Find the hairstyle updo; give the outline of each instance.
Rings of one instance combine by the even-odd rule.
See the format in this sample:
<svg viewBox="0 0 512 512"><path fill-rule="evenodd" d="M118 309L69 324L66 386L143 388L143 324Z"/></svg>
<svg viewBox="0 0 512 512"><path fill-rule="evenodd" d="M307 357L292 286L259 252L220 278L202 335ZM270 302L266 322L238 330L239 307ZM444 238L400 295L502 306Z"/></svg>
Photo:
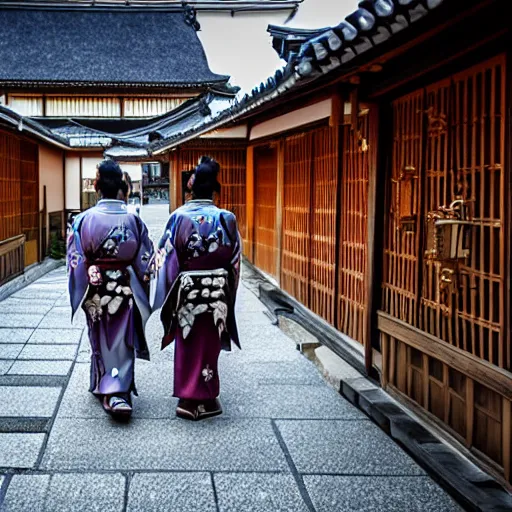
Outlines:
<svg viewBox="0 0 512 512"><path fill-rule="evenodd" d="M118 199L119 193L120 191L125 196L127 196L129 185L123 178L123 173L118 163L113 160L104 160L97 165L98 176L95 182L95 190L105 199Z"/></svg>
<svg viewBox="0 0 512 512"><path fill-rule="evenodd" d="M221 186L217 179L220 169L219 163L213 159L207 156L203 156L200 161L199 165L196 168L192 188L192 194L195 199L212 199L214 193L220 194Z"/></svg>

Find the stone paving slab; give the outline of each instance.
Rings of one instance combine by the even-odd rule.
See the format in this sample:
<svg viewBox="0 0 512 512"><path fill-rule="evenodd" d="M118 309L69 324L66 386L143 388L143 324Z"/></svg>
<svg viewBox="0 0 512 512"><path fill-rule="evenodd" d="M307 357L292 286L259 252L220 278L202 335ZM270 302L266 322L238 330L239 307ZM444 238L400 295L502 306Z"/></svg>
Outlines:
<svg viewBox="0 0 512 512"><path fill-rule="evenodd" d="M50 480L50 475L14 475L11 480L2 507L0 507L0 512L22 512L29 511L38 512L44 510L45 499L47 494L47 490Z"/></svg>
<svg viewBox="0 0 512 512"><path fill-rule="evenodd" d="M57 474L52 476L44 510L48 512L79 512L90 511L113 512L122 512L124 505L124 498L126 482L124 475L120 474L80 474Z"/></svg>
<svg viewBox="0 0 512 512"><path fill-rule="evenodd" d="M5 375L13 364L13 361L11 360L0 360L0 375Z"/></svg>
<svg viewBox="0 0 512 512"><path fill-rule="evenodd" d="M164 364L156 364L144 361L136 361L136 384L139 396L133 398L134 411L133 418L166 418L171 419L175 418L175 408L178 400L172 397L172 366ZM96 398L88 391L90 375L90 365L81 363L76 365L65 392L59 411L59 417L66 418L92 418L105 419L105 413Z"/></svg>
<svg viewBox="0 0 512 512"><path fill-rule="evenodd" d="M0 433L0 468L33 468L36 463L45 438L45 434L33 433Z"/></svg>
<svg viewBox="0 0 512 512"><path fill-rule="evenodd" d="M77 345L60 345L44 344L40 345L32 344L30 345L26 345L21 352L18 357L19 360L32 360L36 359L43 360L74 360L77 350ZM1 354L1 347L0 352Z"/></svg>
<svg viewBox="0 0 512 512"><path fill-rule="evenodd" d="M354 421L333 420L329 421L320 420L316 421L306 420L301 421L285 420L276 422L279 430L289 450L298 471L302 473L320 473L366 475L387 475L391 476L408 475L425 475L424 471L397 445L377 426L368 420Z"/></svg>
<svg viewBox="0 0 512 512"><path fill-rule="evenodd" d="M216 512L215 498L210 473L151 473L135 474L130 482L127 512L168 512L172 511L189 512Z"/></svg>
<svg viewBox="0 0 512 512"><path fill-rule="evenodd" d="M0 327L18 328L20 327L25 328L36 327L40 324L43 319L44 315L42 314L18 313L3 313L0 316Z"/></svg>
<svg viewBox="0 0 512 512"><path fill-rule="evenodd" d="M249 382L255 385L276 385L280 384L291 385L312 385L325 386L325 382L315 366L304 357L296 361L270 361L266 363L245 361L242 353L240 357L233 357L227 354L221 354L219 362L219 372L223 383L229 382L235 385L239 384L242 377L244 382Z"/></svg>
<svg viewBox="0 0 512 512"><path fill-rule="evenodd" d="M32 361L18 360L14 362L7 375L60 375L62 376L67 375L71 367L72 361L38 361L34 360Z"/></svg>
<svg viewBox="0 0 512 512"><path fill-rule="evenodd" d="M43 328L47 328L54 329L58 328L67 329L83 329L86 325L85 315L77 314L72 323L71 319L71 315L69 311L65 312L55 312L55 310L59 308L53 308L44 318L38 326L38 327Z"/></svg>
<svg viewBox="0 0 512 512"><path fill-rule="evenodd" d="M312 475L304 477L304 481L317 512L331 512L336 511L353 512L462 512L461 508L428 477L412 477L324 476Z"/></svg>
<svg viewBox="0 0 512 512"><path fill-rule="evenodd" d="M237 417L258 417L302 419L306 418L345 419L365 419L364 414L355 408L332 389L326 386L294 385L274 385L248 386L239 386L232 389L228 389L226 393L222 393L223 404L228 416Z"/></svg>
<svg viewBox="0 0 512 512"><path fill-rule="evenodd" d="M241 511L260 512L307 512L308 509L303 500L293 477L285 474L266 474L245 473L241 474L215 474L214 478L219 504L219 512L237 512Z"/></svg>
<svg viewBox="0 0 512 512"><path fill-rule="evenodd" d="M89 419L67 419L57 418L53 426L42 463L42 468L56 470L94 470L98 469L119 470L168 470L191 471L195 470L212 471L282 471L288 468L284 455L274 435L270 421L254 419L250 420L232 420L217 418L196 423L176 420L157 420L135 419L128 425L117 424L105 417L101 420Z"/></svg>
<svg viewBox="0 0 512 512"><path fill-rule="evenodd" d="M0 328L0 344L17 343L23 344L29 339L34 330L33 328Z"/></svg>
<svg viewBox="0 0 512 512"><path fill-rule="evenodd" d="M55 301L60 298L63 294L65 290L57 289L59 290L34 289L30 286L22 289L11 296L12 298L28 300L39 300L41 299L46 301L51 300Z"/></svg>
<svg viewBox="0 0 512 512"><path fill-rule="evenodd" d="M0 344L0 359L16 359L21 352L24 346L23 344Z"/></svg>
<svg viewBox="0 0 512 512"><path fill-rule="evenodd" d="M32 314L41 314L43 315L47 313L52 309L53 305L53 301L45 302L47 301L31 301L27 305L27 300L15 299L8 299L0 302L0 315L15 313L24 314L28 311Z"/></svg>
<svg viewBox="0 0 512 512"><path fill-rule="evenodd" d="M34 330L27 342L29 344L79 344L82 335L82 331L78 329L63 329L39 328Z"/></svg>
<svg viewBox="0 0 512 512"><path fill-rule="evenodd" d="M0 417L51 417L57 404L61 389L57 387L13 386L0 386Z"/></svg>

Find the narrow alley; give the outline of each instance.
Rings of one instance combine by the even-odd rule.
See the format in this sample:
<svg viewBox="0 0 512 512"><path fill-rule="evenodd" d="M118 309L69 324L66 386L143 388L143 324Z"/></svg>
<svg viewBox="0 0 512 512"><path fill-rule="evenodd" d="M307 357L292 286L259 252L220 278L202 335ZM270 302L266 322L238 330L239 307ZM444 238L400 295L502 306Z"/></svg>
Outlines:
<svg viewBox="0 0 512 512"><path fill-rule="evenodd" d="M224 415L197 423L175 419L176 399L172 397L172 347L160 352L161 329L157 312L153 315L147 328L152 362L137 361L136 380L139 396L134 399L134 415L129 424L120 424L107 417L97 401L88 393L90 349L83 315L71 326L64 266L0 302L0 511L181 511L225 512L232 511L315 511L319 512L383 510L441 512L460 510L453 500L383 431L327 384L314 364L297 351L294 343L264 315L265 306L244 286L240 287L237 308L243 350L221 354L220 369ZM144 206L142 213L156 241L167 217L168 206Z"/></svg>

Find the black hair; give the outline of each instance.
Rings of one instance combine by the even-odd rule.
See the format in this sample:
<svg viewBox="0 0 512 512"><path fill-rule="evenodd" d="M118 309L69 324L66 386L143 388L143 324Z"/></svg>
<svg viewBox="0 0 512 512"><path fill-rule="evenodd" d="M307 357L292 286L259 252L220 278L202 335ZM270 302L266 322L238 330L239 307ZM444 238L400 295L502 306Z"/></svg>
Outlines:
<svg viewBox="0 0 512 512"><path fill-rule="evenodd" d="M97 166L98 172L98 176L95 182L95 189L105 199L117 199L120 191L126 196L128 192L128 185L123 178L123 173L118 163L113 160L104 160Z"/></svg>
<svg viewBox="0 0 512 512"><path fill-rule="evenodd" d="M194 180L192 186L192 192L195 199L212 199L214 193L220 194L221 186L217 179L220 168L219 163L213 159L207 156L203 156L195 170Z"/></svg>
<svg viewBox="0 0 512 512"><path fill-rule="evenodd" d="M125 197L127 194L131 194L131 193L133 189L133 184L130 176L128 172L124 171L123 172L123 179L126 183L128 186L128 191L126 195L125 193Z"/></svg>

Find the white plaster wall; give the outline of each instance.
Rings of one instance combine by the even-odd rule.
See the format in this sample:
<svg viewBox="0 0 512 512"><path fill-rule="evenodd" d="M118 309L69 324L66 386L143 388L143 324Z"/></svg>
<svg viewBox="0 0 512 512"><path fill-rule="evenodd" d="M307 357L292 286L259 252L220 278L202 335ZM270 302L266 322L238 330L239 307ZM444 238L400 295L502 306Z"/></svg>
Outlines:
<svg viewBox="0 0 512 512"><path fill-rule="evenodd" d="M263 122L252 127L249 140L253 140L282 132L320 120L330 117L332 112L332 100L328 99L312 105L302 108Z"/></svg>
<svg viewBox="0 0 512 512"><path fill-rule="evenodd" d="M46 145L39 145L39 176L40 204L41 210L43 206L44 190L44 186L46 186L46 191L47 209L48 213L60 211L64 210L64 193L63 156L63 152Z"/></svg>
<svg viewBox="0 0 512 512"><path fill-rule="evenodd" d="M65 184L66 210L80 210L80 156L68 153L66 156L65 167L65 177L66 175Z"/></svg>
<svg viewBox="0 0 512 512"><path fill-rule="evenodd" d="M229 12L211 13L198 12L198 20L202 26L198 34L206 53L210 67L214 72L231 76L231 84L240 86L244 91L249 91L274 74L275 70L286 64L280 59L272 47L272 40L267 28L269 24L283 25L292 11L281 11L279 12L235 13L233 18ZM287 25L302 28L318 28L338 25L345 16L356 9L358 0L304 0L295 16Z"/></svg>
<svg viewBox="0 0 512 512"><path fill-rule="evenodd" d="M237 13L232 17L229 12L206 13L198 12L198 20L202 29L197 33L206 53L210 67L215 73L231 76L231 83L250 91L253 87L273 74L275 70L284 64L273 49L270 35L267 31L268 24L275 24L282 25L289 15L290 11L278 11L280 12Z"/></svg>

